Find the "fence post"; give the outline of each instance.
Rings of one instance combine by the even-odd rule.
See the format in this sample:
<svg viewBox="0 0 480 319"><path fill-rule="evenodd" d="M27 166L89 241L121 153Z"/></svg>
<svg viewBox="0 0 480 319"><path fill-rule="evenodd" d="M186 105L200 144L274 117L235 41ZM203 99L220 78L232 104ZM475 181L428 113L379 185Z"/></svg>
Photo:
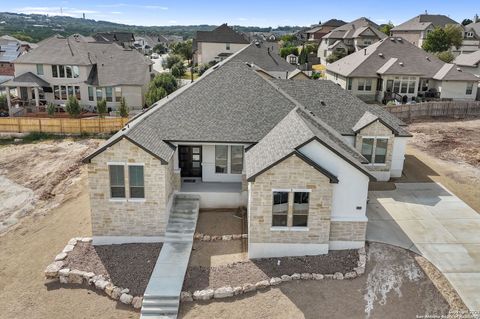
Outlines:
<svg viewBox="0 0 480 319"><path fill-rule="evenodd" d="M17 118L17 122L18 132L21 133L21 127L20 118Z"/></svg>
<svg viewBox="0 0 480 319"><path fill-rule="evenodd" d="M79 122L80 135L81 133L82 135L82 120L80 117Z"/></svg>
<svg viewBox="0 0 480 319"><path fill-rule="evenodd" d="M42 128L41 119L38 120L39 124L39 132L42 132Z"/></svg>

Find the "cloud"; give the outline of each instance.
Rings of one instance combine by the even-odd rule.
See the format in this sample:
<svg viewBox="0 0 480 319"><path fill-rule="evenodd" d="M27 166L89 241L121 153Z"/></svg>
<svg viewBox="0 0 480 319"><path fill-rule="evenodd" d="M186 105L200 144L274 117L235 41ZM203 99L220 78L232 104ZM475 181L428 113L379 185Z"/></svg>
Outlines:
<svg viewBox="0 0 480 319"><path fill-rule="evenodd" d="M15 12L20 13L29 14L52 15L64 16L75 17L81 16L83 13L88 14L95 14L100 12L92 10L84 9L72 8L64 7L66 8L58 7L22 7L14 9Z"/></svg>
<svg viewBox="0 0 480 319"><path fill-rule="evenodd" d="M249 20L246 18L240 17L236 19L239 21L245 21Z"/></svg>
<svg viewBox="0 0 480 319"><path fill-rule="evenodd" d="M113 3L115 4L97 5L96 6L96 7L105 8L111 8L130 7L148 9L168 10L168 7L155 5L135 5L123 3Z"/></svg>
<svg viewBox="0 0 480 319"><path fill-rule="evenodd" d="M117 11L113 11L109 13L117 15L123 14L123 12Z"/></svg>

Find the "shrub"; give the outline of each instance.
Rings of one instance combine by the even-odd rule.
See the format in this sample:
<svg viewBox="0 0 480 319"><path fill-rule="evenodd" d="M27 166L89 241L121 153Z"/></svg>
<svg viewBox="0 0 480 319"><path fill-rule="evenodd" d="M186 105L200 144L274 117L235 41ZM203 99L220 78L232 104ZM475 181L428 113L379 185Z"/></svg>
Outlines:
<svg viewBox="0 0 480 319"><path fill-rule="evenodd" d="M123 96L120 103L119 112L120 116L123 118L129 117L128 116L129 113L128 106L124 97Z"/></svg>
<svg viewBox="0 0 480 319"><path fill-rule="evenodd" d="M103 100L97 101L97 112L102 119L107 113L107 103L105 99L101 99Z"/></svg>
<svg viewBox="0 0 480 319"><path fill-rule="evenodd" d="M210 67L210 66L206 64L202 64L198 66L196 72L197 70L198 75L200 76L207 71Z"/></svg>
<svg viewBox="0 0 480 319"><path fill-rule="evenodd" d="M178 78L179 77L183 76L186 72L186 68L183 62L179 62L174 65L173 65L171 69L171 73L173 76Z"/></svg>
<svg viewBox="0 0 480 319"><path fill-rule="evenodd" d="M183 62L183 60L181 56L172 54L169 54L162 62L162 64L163 68L170 69L175 65L180 62Z"/></svg>
<svg viewBox="0 0 480 319"><path fill-rule="evenodd" d="M162 73L157 75L156 75L153 80L149 83L149 89L152 87L163 87L167 93L168 95L176 90L178 85L176 80L175 77L168 73Z"/></svg>
<svg viewBox="0 0 480 319"><path fill-rule="evenodd" d="M316 72L314 72L311 77L313 79L319 79L321 76L321 74Z"/></svg>
<svg viewBox="0 0 480 319"><path fill-rule="evenodd" d="M288 55L293 54L297 56L299 55L298 48L293 46L287 46L289 47L284 47L280 49L280 54L282 58L286 58Z"/></svg>
<svg viewBox="0 0 480 319"><path fill-rule="evenodd" d="M70 96L66 104L66 110L68 114L72 117L77 117L79 116L81 111L79 103L75 96Z"/></svg>
<svg viewBox="0 0 480 319"><path fill-rule="evenodd" d="M162 87L151 87L146 94L145 103L146 101L147 107L149 107L159 100L160 100L166 96L167 94L166 90Z"/></svg>
<svg viewBox="0 0 480 319"><path fill-rule="evenodd" d="M333 63L341 59L347 55L345 51L337 51L329 55L326 59L327 63Z"/></svg>
<svg viewBox="0 0 480 319"><path fill-rule="evenodd" d="M450 51L445 51L437 53L437 57L444 62L448 63L452 62L455 58L452 52Z"/></svg>
<svg viewBox="0 0 480 319"><path fill-rule="evenodd" d="M54 117L55 113L55 105L53 103L49 103L46 108L46 109L48 116L53 117Z"/></svg>

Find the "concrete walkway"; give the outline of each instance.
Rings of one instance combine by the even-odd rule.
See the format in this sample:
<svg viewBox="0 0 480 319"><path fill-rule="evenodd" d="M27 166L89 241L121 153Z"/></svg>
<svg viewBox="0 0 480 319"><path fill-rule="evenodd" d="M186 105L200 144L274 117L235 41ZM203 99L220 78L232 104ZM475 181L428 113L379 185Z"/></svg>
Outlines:
<svg viewBox="0 0 480 319"><path fill-rule="evenodd" d="M180 301L180 295L193 244L193 236L195 231L199 210L199 197L195 195L175 195L165 235L165 240L153 271L144 295L143 305L141 311L141 318L176 318Z"/></svg>
<svg viewBox="0 0 480 319"><path fill-rule="evenodd" d="M480 311L480 215L461 200L441 185L436 183L396 183L397 189L392 191L373 191L369 193L369 202L367 210L369 221L367 227L367 240L386 243L409 249L422 255L435 265L445 276L456 290L468 308L472 311Z"/></svg>

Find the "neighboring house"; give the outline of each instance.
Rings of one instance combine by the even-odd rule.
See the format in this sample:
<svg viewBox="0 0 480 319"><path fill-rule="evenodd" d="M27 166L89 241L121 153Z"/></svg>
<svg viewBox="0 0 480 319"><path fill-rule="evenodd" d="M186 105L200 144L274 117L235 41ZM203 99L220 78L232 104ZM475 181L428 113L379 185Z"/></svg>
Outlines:
<svg viewBox="0 0 480 319"><path fill-rule="evenodd" d="M471 53L480 50L480 22L472 23L466 26L462 26L464 30L464 37L462 45L459 49L453 48L454 53L456 54Z"/></svg>
<svg viewBox="0 0 480 319"><path fill-rule="evenodd" d="M327 65L327 78L364 100L369 102L378 101L386 102L392 100L404 102L425 99L448 99L471 100L475 99L478 79L470 73L464 72L462 68L441 61L435 55L428 53L409 42L400 38L391 37L380 41L360 51Z"/></svg>
<svg viewBox="0 0 480 319"><path fill-rule="evenodd" d="M0 76L14 76L14 68L13 61L17 58L22 54L22 49L20 43L15 41L0 39Z"/></svg>
<svg viewBox="0 0 480 319"><path fill-rule="evenodd" d="M304 31L306 35L306 39L307 41L320 42L323 36L324 36L336 28L342 26L346 24L346 22L342 20L332 19L329 20L308 30Z"/></svg>
<svg viewBox="0 0 480 319"><path fill-rule="evenodd" d="M1 85L17 90L17 96L28 104L37 106L51 102L58 105L64 105L67 101L69 96L75 96L82 106L95 107L98 100L105 99L109 109L116 109L123 96L131 109L141 109L144 105L144 95L150 79L152 62L134 49L125 49L114 43L87 42L85 38L80 35L73 35L67 38L55 36L43 41L35 50L21 56L14 61L15 69L15 77Z"/></svg>
<svg viewBox="0 0 480 319"><path fill-rule="evenodd" d="M138 50L144 54L150 54L155 46L162 44L166 47L168 47L169 41L167 38L161 35L144 35L140 36L135 36L134 48Z"/></svg>
<svg viewBox="0 0 480 319"><path fill-rule="evenodd" d="M174 197L183 194L199 194L201 208L234 208L245 206L248 212L248 254L250 258L264 257L325 254L330 250L364 247L367 220L366 213L369 181L384 180L402 175L406 142L410 136L404 124L379 106L366 104L330 81L307 80L267 79L248 63L236 60L234 56L210 69L196 81L183 87L155 104L147 111L137 117L84 160L88 165L92 224L94 244L132 242L162 241Z"/></svg>
<svg viewBox="0 0 480 319"><path fill-rule="evenodd" d="M396 37L401 37L407 41L421 48L423 43L427 36L427 34L435 29L435 27L439 27L443 28L449 24L453 24L458 25L458 23L452 19L444 15L421 14L391 29L391 36Z"/></svg>
<svg viewBox="0 0 480 319"><path fill-rule="evenodd" d="M95 34L91 37L93 37L94 41L104 43L115 43L125 48L133 48L134 46L135 41L135 37L133 33L129 32L100 32Z"/></svg>
<svg viewBox="0 0 480 319"><path fill-rule="evenodd" d="M224 59L248 45L249 41L242 35L234 30L226 24L224 24L211 31L197 31L194 41L194 64L206 64L212 61L220 61Z"/></svg>
<svg viewBox="0 0 480 319"><path fill-rule="evenodd" d="M475 75L480 78L480 49L476 51L471 53L465 53L458 56L453 62L455 64L461 67L466 71L471 73Z"/></svg>
<svg viewBox="0 0 480 319"><path fill-rule="evenodd" d="M328 56L335 52L342 52L347 55L360 50L386 37L385 34L378 30L378 25L366 18L363 17L343 25L334 29L323 37L318 48L317 56L320 58L320 64L327 64L326 60Z"/></svg>

